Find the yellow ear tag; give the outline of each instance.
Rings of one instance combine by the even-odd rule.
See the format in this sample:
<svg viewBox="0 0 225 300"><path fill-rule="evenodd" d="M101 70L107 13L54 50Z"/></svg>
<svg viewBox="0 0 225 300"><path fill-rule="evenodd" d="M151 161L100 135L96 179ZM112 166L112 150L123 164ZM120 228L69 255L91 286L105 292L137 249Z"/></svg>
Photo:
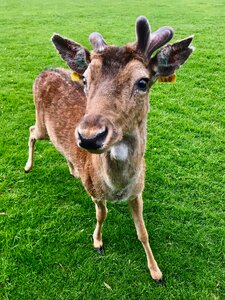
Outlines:
<svg viewBox="0 0 225 300"><path fill-rule="evenodd" d="M71 77L72 81L79 81L81 78L81 76L77 73L73 71L71 74Z"/></svg>
<svg viewBox="0 0 225 300"><path fill-rule="evenodd" d="M176 81L176 74L175 73L169 76L165 77L160 76L158 79L158 82L168 82L175 83Z"/></svg>

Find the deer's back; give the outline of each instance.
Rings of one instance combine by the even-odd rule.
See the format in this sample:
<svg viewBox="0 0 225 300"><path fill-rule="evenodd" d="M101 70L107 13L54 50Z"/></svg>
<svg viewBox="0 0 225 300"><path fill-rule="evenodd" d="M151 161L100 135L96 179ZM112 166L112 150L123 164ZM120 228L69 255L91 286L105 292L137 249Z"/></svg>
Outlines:
<svg viewBox="0 0 225 300"><path fill-rule="evenodd" d="M85 113L86 105L86 99L84 94L82 85L78 82L71 81L71 71L63 69L51 69L43 72L39 75L35 81L33 89L34 93L34 98L36 109L36 118L45 126L48 136L56 148L68 159L72 162L78 162L79 158L82 160L84 151L82 151L77 147L74 133L77 125Z"/></svg>

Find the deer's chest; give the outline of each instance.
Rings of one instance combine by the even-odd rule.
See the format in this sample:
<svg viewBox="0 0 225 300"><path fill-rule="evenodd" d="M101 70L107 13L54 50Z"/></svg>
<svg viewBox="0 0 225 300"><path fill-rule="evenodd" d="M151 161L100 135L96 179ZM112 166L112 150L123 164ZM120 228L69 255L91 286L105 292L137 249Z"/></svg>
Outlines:
<svg viewBox="0 0 225 300"><path fill-rule="evenodd" d="M104 170L102 176L105 198L110 201L126 201L130 199L135 196L138 182L139 182L141 169L137 162L133 160L130 154L129 148L125 143L121 143L112 148L108 160L108 166Z"/></svg>

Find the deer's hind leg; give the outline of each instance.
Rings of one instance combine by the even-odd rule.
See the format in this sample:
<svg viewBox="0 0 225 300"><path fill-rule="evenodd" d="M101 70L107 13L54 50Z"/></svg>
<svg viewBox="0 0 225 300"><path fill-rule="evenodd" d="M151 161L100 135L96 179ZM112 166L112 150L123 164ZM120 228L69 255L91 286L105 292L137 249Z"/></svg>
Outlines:
<svg viewBox="0 0 225 300"><path fill-rule="evenodd" d="M43 121L43 116L40 115L42 114L38 114L36 110L36 123L35 125L30 127L29 129L30 135L29 134L28 149L28 159L24 169L26 173L30 171L31 170L33 166L34 148L36 140L43 139L48 139L48 136L46 128Z"/></svg>

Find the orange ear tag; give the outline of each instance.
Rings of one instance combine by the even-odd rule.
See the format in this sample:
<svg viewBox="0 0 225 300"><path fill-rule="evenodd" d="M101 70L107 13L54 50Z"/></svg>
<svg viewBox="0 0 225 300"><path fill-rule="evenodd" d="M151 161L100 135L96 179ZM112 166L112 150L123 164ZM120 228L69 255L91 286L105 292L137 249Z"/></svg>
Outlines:
<svg viewBox="0 0 225 300"><path fill-rule="evenodd" d="M175 83L176 81L176 74L175 73L169 76L165 77L160 76L158 79L158 82L168 82Z"/></svg>
<svg viewBox="0 0 225 300"><path fill-rule="evenodd" d="M72 81L79 81L81 78L79 74L73 71L71 74L71 77Z"/></svg>

